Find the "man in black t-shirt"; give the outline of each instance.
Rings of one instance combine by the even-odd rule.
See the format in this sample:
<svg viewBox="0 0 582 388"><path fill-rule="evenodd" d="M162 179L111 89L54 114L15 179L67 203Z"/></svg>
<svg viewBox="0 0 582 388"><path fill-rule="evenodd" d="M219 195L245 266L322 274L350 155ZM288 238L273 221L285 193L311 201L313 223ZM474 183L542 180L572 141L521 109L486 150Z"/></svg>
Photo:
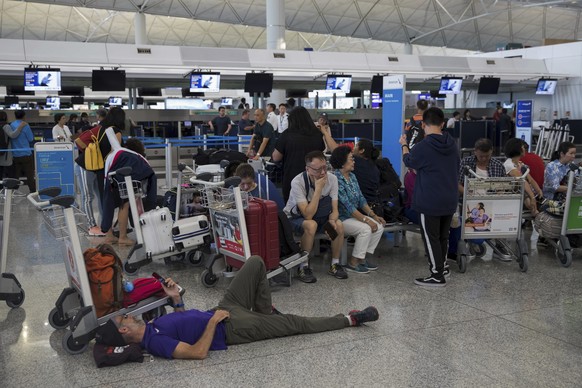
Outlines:
<svg viewBox="0 0 582 388"><path fill-rule="evenodd" d="M264 109L257 109L255 112L255 126L249 146L249 150L247 156L257 159L261 157L271 157L275 145L274 136L274 128L266 119L266 115ZM254 152L254 157L252 154Z"/></svg>
<svg viewBox="0 0 582 388"><path fill-rule="evenodd" d="M231 121L230 117L226 115L226 108L222 105L219 109L219 115L210 121L208 123L212 131L214 131L215 135L221 136L225 134L225 132L230 131L231 127Z"/></svg>

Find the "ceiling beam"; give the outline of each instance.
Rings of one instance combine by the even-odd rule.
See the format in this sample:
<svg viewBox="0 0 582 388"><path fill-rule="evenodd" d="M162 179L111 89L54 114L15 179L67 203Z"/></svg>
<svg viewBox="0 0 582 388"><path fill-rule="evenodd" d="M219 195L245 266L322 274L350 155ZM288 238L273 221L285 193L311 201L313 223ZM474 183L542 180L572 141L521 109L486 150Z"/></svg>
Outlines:
<svg viewBox="0 0 582 388"><path fill-rule="evenodd" d="M405 23L400 7L397 0L393 0L401 23L401 25L405 34L407 42L412 44L413 39L411 39L411 37L408 31L407 25Z"/></svg>
<svg viewBox="0 0 582 388"><path fill-rule="evenodd" d="M332 30L329 25L327 21L324 16L323 12L322 11L318 5L315 0L310 0L317 11L328 32L328 34L332 34Z"/></svg>
<svg viewBox="0 0 582 388"><path fill-rule="evenodd" d="M438 24L441 29L443 26L440 15L439 9L438 9L436 0L432 0L433 7L435 12ZM445 46L447 46L447 39L445 34L445 30L441 30L441 35L444 47Z"/></svg>

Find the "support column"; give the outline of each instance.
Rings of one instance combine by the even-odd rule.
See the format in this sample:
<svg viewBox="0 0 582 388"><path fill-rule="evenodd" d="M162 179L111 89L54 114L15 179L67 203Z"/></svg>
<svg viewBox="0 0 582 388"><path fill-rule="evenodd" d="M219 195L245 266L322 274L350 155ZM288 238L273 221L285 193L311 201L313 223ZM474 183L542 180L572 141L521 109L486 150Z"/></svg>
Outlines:
<svg viewBox="0 0 582 388"><path fill-rule="evenodd" d="M140 12L135 14L134 21L135 45L148 45L149 43L147 38L146 29L146 18L144 13Z"/></svg>
<svg viewBox="0 0 582 388"><path fill-rule="evenodd" d="M270 0L266 2L266 23L267 45L267 49L274 50L286 50L285 33L285 4L283 0Z"/></svg>

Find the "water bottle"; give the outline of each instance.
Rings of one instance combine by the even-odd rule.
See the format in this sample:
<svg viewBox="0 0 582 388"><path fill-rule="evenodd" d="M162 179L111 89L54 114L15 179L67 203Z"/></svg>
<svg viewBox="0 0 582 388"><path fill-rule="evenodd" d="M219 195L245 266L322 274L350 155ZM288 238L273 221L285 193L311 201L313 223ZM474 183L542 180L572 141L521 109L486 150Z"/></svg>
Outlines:
<svg viewBox="0 0 582 388"><path fill-rule="evenodd" d="M124 291L128 293L130 293L134 290L134 286L132 282L124 278L123 278L122 282Z"/></svg>

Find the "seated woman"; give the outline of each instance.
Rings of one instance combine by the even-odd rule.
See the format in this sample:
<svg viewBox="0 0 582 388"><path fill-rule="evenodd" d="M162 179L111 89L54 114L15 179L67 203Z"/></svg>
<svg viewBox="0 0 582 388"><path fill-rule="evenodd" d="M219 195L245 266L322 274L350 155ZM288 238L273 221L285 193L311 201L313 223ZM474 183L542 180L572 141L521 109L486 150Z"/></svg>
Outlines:
<svg viewBox="0 0 582 388"><path fill-rule="evenodd" d="M354 168L353 173L356 177L362 193L367 202L376 214L383 214L383 208L379 194L380 178L380 173L375 162L380 154L379 150L375 148L370 140L366 139L360 139L353 149L354 161Z"/></svg>
<svg viewBox="0 0 582 388"><path fill-rule="evenodd" d="M576 156L576 146L570 142L562 142L552 156L551 161L547 164L544 176L543 194L545 198L560 201L565 199L567 188L567 178L569 170L569 166L574 160Z"/></svg>
<svg viewBox="0 0 582 388"><path fill-rule="evenodd" d="M507 141L504 148L504 153L508 158L504 163L506 174L513 177L521 177L523 174L523 169L528 168L519 159L525 154L522 146L523 142L517 138L512 138ZM528 174L524 188L525 192L527 196L524 200L524 204L527 209L529 209L534 217L539 213L536 202L537 197L542 198L542 190L532 177Z"/></svg>
<svg viewBox="0 0 582 388"><path fill-rule="evenodd" d="M279 210L283 210L285 206L281 195L275 185L269 180L267 176L260 174L256 174L255 171L251 165L247 163L242 163L236 168L235 175L241 178L240 189L255 197L274 201L276 203Z"/></svg>
<svg viewBox="0 0 582 388"><path fill-rule="evenodd" d="M354 167L354 160L352 152L349 147L341 146L335 148L329 160L338 179L339 217L343 224L345 235L356 237L352 255L345 269L352 272L365 274L377 269L377 266L372 264L366 259L366 255L373 254L383 233L384 219L373 212L366 201L359 187L357 179L353 173Z"/></svg>

